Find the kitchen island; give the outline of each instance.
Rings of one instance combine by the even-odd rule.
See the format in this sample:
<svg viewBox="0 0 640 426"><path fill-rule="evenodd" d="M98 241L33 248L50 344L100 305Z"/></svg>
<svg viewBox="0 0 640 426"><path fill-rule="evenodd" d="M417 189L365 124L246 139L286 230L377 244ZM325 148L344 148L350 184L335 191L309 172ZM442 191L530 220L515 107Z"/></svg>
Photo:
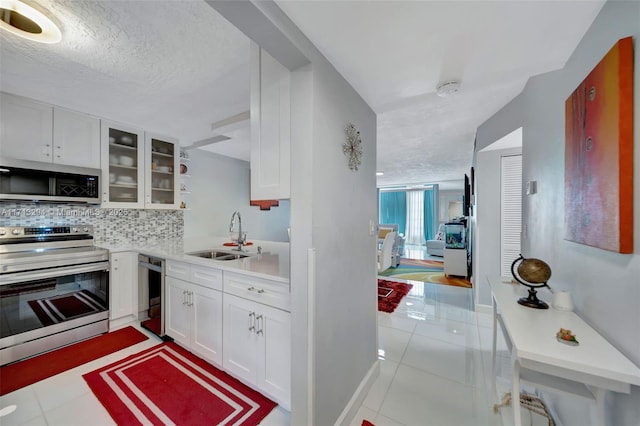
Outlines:
<svg viewBox="0 0 640 426"><path fill-rule="evenodd" d="M152 241L143 244L101 245L110 250L111 263L110 324L114 328L133 321L146 321L153 316L150 304L150 279L145 270L138 268L138 255L162 260L160 287L161 315L156 317L158 334L167 337L273 399L286 409L290 409L290 320L291 300L289 280L289 243L254 241L252 245L243 248L245 257L228 260L209 259L189 254L194 252L219 251L241 253L225 245L226 238L197 238L199 239Z"/></svg>

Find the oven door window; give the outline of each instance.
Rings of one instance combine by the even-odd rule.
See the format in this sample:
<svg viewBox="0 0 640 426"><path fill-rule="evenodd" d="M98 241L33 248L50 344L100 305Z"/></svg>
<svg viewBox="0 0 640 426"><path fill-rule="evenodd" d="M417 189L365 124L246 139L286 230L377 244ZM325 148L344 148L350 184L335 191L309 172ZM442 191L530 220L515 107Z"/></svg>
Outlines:
<svg viewBox="0 0 640 426"><path fill-rule="evenodd" d="M93 271L55 277L0 285L0 337L5 337L48 326L108 311L108 271Z"/></svg>

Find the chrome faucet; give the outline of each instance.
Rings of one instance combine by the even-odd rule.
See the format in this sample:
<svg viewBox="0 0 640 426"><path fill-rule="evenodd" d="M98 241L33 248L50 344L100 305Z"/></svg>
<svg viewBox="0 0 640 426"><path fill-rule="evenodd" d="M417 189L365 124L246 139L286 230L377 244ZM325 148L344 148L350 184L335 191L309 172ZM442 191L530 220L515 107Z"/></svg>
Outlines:
<svg viewBox="0 0 640 426"><path fill-rule="evenodd" d="M237 243L238 247L232 250L239 251L245 251L241 248L246 242L246 236L243 235L242 228L242 223L241 216L239 211L234 211L231 217L231 220L229 228L229 233L233 233L235 222L234 222L236 215L238 219L238 236Z"/></svg>

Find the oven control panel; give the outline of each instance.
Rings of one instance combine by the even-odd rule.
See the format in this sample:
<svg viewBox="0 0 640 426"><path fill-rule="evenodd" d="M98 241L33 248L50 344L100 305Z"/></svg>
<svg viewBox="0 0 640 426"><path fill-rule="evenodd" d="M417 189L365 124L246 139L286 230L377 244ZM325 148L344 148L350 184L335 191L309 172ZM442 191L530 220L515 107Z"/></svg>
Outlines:
<svg viewBox="0 0 640 426"><path fill-rule="evenodd" d="M93 236L93 225L75 225L73 226L52 226L30 227L0 227L0 241L9 239L57 236L61 237L68 236Z"/></svg>

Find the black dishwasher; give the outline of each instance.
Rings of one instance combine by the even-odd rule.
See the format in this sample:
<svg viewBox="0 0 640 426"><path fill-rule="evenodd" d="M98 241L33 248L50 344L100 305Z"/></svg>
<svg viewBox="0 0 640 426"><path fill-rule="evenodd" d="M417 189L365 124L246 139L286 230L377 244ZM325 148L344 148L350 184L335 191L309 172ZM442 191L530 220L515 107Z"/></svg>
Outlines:
<svg viewBox="0 0 640 426"><path fill-rule="evenodd" d="M164 318L164 280L165 276L164 265L165 260L144 255L139 255L138 259L139 271L139 317L142 319L141 326L149 330L163 339L165 335Z"/></svg>

